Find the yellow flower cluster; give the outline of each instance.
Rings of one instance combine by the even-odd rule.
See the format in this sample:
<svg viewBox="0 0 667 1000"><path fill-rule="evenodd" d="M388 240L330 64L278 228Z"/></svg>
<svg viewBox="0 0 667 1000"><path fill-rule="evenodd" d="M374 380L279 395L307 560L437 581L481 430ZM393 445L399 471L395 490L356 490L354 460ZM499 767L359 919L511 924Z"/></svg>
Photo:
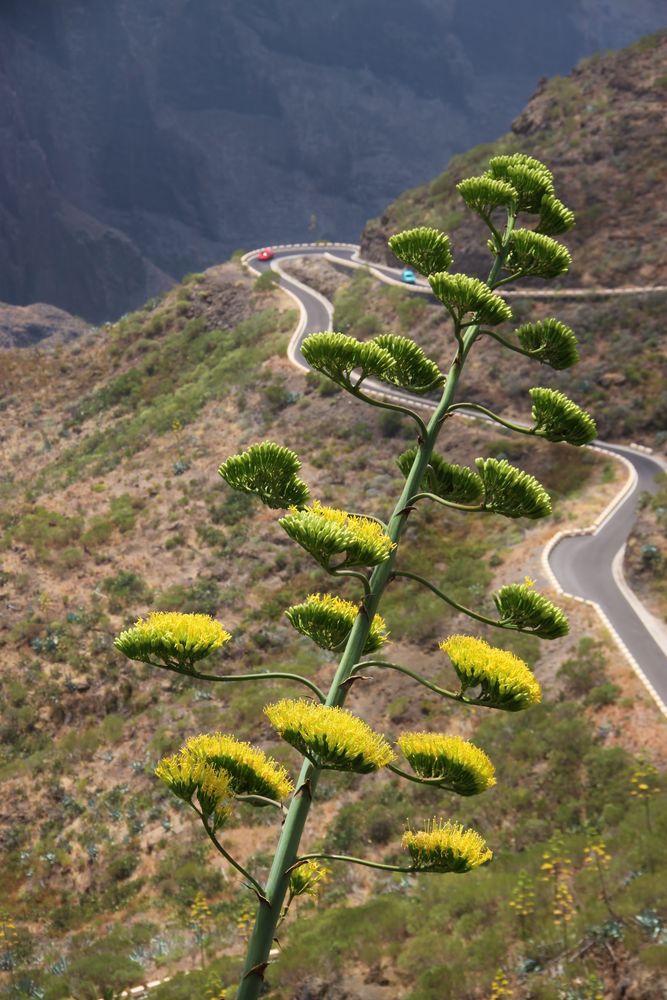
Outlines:
<svg viewBox="0 0 667 1000"><path fill-rule="evenodd" d="M314 897L318 895L322 886L328 879L331 873L330 869L321 865L316 860L310 860L291 871L289 889L291 896L310 895Z"/></svg>
<svg viewBox="0 0 667 1000"><path fill-rule="evenodd" d="M503 998L512 998L513 992L509 986L509 982L506 975L499 969L491 985L491 992L489 1000L503 1000Z"/></svg>
<svg viewBox="0 0 667 1000"><path fill-rule="evenodd" d="M319 768L368 773L378 770L393 761L395 757L389 745L382 735L375 733L364 721L342 708L324 706L303 699L295 700L284 699L268 706L264 710L270 722L283 739L307 757Z"/></svg>
<svg viewBox="0 0 667 1000"><path fill-rule="evenodd" d="M567 874L571 870L572 864L571 858L562 856L558 853L553 853L550 851L545 851L542 856L542 863L539 869L543 872L542 881L548 882L557 880Z"/></svg>
<svg viewBox="0 0 667 1000"><path fill-rule="evenodd" d="M212 914L203 892L200 889L196 894L190 907L189 916L191 926L201 933L206 933L212 921Z"/></svg>
<svg viewBox="0 0 667 1000"><path fill-rule="evenodd" d="M485 791L496 783L494 766L485 752L470 742L460 737L421 732L400 734L397 744L417 775L426 778L440 778L443 786L461 795L473 795Z"/></svg>
<svg viewBox="0 0 667 1000"><path fill-rule="evenodd" d="M165 783L176 796L191 804L192 796L196 793L202 812L207 819L215 828L222 824L230 813L233 791L229 775L223 771L219 771L202 759L181 753L163 758L155 769L156 776Z"/></svg>
<svg viewBox="0 0 667 1000"><path fill-rule="evenodd" d="M492 647L482 639L460 635L455 635L440 643L440 647L449 657L461 683L461 692L479 686L481 692L471 700L478 704L509 711L520 711L540 702L541 689L532 672L524 661L508 651Z"/></svg>
<svg viewBox="0 0 667 1000"><path fill-rule="evenodd" d="M607 869L611 861L611 855L607 853L605 842L600 841L586 845L584 852L584 864L590 866L595 866L599 869Z"/></svg>
<svg viewBox="0 0 667 1000"><path fill-rule="evenodd" d="M0 952L5 951L10 951L15 946L18 941L18 934L16 925L13 919L0 911Z"/></svg>
<svg viewBox="0 0 667 1000"><path fill-rule="evenodd" d="M513 890L511 899L508 906L521 921L531 916L535 908L535 894L532 888L532 881L526 873L522 871L519 876L517 884Z"/></svg>
<svg viewBox="0 0 667 1000"><path fill-rule="evenodd" d="M574 898L569 886L566 882L561 881L556 884L554 900L552 911L554 919L554 924L557 926L568 923L574 918Z"/></svg>
<svg viewBox="0 0 667 1000"><path fill-rule="evenodd" d="M246 742L240 741L232 736L218 733L200 735L190 738L183 749L182 753L204 761L218 770L227 772L234 795L257 795L280 801L288 796L294 788L287 771L274 760L259 749Z"/></svg>
<svg viewBox="0 0 667 1000"><path fill-rule="evenodd" d="M244 905L236 919L236 927L239 934L244 940L249 939L252 931L255 919L255 913L251 906Z"/></svg>
<svg viewBox="0 0 667 1000"><path fill-rule="evenodd" d="M404 833L402 841L403 846L410 854L415 868L425 871L463 873L488 863L493 855L480 834L459 824L434 818L424 829L416 832L409 830Z"/></svg>
<svg viewBox="0 0 667 1000"><path fill-rule="evenodd" d="M195 662L205 657L228 641L232 637L217 620L206 614L186 614L174 612L151 612L146 619L139 618L133 627L121 633L114 641L114 645L129 658L143 662L156 662L187 671L192 669Z"/></svg>
<svg viewBox="0 0 667 1000"><path fill-rule="evenodd" d="M344 555L346 559L339 565L352 566L374 566L386 560L395 546L380 524L364 516L351 515L344 511L322 505L318 500L312 506L299 509L291 506L289 514L280 520L280 524L291 538L303 547L324 566L329 567L332 557Z"/></svg>
<svg viewBox="0 0 667 1000"><path fill-rule="evenodd" d="M559 854L553 854L549 851L543 853L543 861L541 868L543 881L552 883L554 894L552 906L552 912L555 926L566 925L573 919L575 910L574 899L570 886L572 879L572 860Z"/></svg>
<svg viewBox="0 0 667 1000"><path fill-rule="evenodd" d="M632 790L630 791L631 796L641 799L647 799L652 795L661 793L657 781L658 777L658 773L656 768L649 764L645 764L634 772L631 779Z"/></svg>
<svg viewBox="0 0 667 1000"><path fill-rule="evenodd" d="M359 613L359 605L333 595L309 594L306 602L290 607L286 612L289 621L298 632L309 637L322 648L332 650L340 646L346 639ZM381 616L375 615L363 651L365 655L375 651L388 641L389 637L385 622Z"/></svg>

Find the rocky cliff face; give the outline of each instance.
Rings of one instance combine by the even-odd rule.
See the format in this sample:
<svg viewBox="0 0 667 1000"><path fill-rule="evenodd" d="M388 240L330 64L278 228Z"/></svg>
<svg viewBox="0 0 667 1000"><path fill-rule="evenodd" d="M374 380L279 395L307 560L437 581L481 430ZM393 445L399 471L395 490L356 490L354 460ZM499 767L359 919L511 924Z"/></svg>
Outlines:
<svg viewBox="0 0 667 1000"><path fill-rule="evenodd" d="M642 0L629 11L623 0L568 0L539 12L525 0L503 11L489 2L370 0L256 2L242 7L227 0L142 0L93 0L89 3L5 0L0 11L0 300L20 305L42 300L96 321L108 319L161 291L180 275L224 258L233 248L308 238L355 238L364 220L405 187L433 174L453 153L492 136L509 123L540 76L568 70L579 57L596 49L623 44L656 27L663 18L662 0Z"/></svg>

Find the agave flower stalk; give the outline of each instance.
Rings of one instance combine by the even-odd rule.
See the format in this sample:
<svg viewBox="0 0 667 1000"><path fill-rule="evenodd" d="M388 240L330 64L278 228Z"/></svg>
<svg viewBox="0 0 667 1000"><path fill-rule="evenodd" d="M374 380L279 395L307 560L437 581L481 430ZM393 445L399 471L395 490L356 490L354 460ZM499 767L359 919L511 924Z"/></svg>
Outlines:
<svg viewBox="0 0 667 1000"><path fill-rule="evenodd" d="M365 774L386 768L402 778L458 795L479 795L496 783L493 765L482 749L457 737L439 733L403 733L396 744L411 771L399 766L389 741L343 707L349 691L364 669L390 669L457 703L510 712L526 710L541 700L540 686L526 662L473 636L453 635L439 644L458 682L451 690L398 663L376 658L390 637L378 610L388 584L408 578L419 583L455 609L484 624L553 639L568 632L565 614L533 589L533 581L505 584L493 596L497 618L461 606L431 581L400 566L401 539L409 516L421 503L432 502L465 516L478 513L538 519L551 513L550 497L536 479L502 459L477 458L474 470L449 463L435 450L446 419L460 408L483 409L473 402L455 400L465 364L476 342L486 335L513 351L559 370L577 361L576 340L571 330L554 318L524 325L508 336L496 332L513 314L497 289L524 276L556 277L569 267L569 251L554 238L575 224L573 214L556 198L551 173L543 163L522 154L493 157L485 174L460 183L462 200L488 224L493 261L487 281L450 271L453 259L448 236L426 226L393 236L389 245L401 262L423 273L451 318L453 351L445 371L408 338L386 333L363 343L342 333L313 333L302 345L307 363L359 400L406 414L417 426L417 444L396 459L405 481L388 520L328 507L311 498L296 454L266 440L224 461L219 472L231 487L257 497L270 508L286 510L279 523L292 540L303 547L329 576L351 578L362 586L359 604L332 594L312 594L285 610L292 627L324 649L341 653L327 693L302 676L282 671L246 674L201 674L197 661L222 647L230 638L223 626L199 616L152 617L120 635L116 644L129 657L200 680L250 682L274 677L306 685L316 700L285 698L266 707L265 715L277 733L304 757L296 781L260 749L221 733L196 737L158 766L157 775L198 813L214 846L243 876L259 901L236 1000L258 1000L277 930L295 896L316 891L324 876L319 861L346 862L381 870L422 874L465 873L489 862L493 853L479 833L439 816L403 835L406 865L388 865L370 858L298 852L320 778L331 768ZM269 874L264 884L234 859L223 846L225 821L237 801L283 809L284 820ZM562 393L537 387L529 392L533 425L525 426L488 414L514 431L584 445L596 435L593 420ZM441 395L427 423L418 412L419 397L438 389ZM521 214L537 216L533 230L515 225ZM382 398L371 396L379 381L384 386ZM401 400L386 398L398 387ZM404 402L412 393L415 409Z"/></svg>

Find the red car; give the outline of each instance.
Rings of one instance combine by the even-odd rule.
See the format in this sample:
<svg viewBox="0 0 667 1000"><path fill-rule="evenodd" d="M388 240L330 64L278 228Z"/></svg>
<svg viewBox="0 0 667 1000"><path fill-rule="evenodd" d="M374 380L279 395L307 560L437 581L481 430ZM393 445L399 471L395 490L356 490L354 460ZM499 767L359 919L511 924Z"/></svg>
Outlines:
<svg viewBox="0 0 667 1000"><path fill-rule="evenodd" d="M275 253L269 248L264 248L257 254L257 259L261 261L267 261L273 259Z"/></svg>

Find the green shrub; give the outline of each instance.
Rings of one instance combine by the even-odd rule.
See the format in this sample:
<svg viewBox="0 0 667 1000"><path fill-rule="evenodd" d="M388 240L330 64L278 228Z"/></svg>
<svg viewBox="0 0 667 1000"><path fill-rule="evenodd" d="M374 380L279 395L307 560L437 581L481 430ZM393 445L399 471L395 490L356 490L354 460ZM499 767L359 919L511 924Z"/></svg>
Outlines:
<svg viewBox="0 0 667 1000"><path fill-rule="evenodd" d="M156 610L163 611L180 611L188 613L198 613L216 615L220 602L220 586L213 577L201 577L192 585L179 584L173 585L157 594L153 602Z"/></svg>
<svg viewBox="0 0 667 1000"><path fill-rule="evenodd" d="M149 600L152 592L143 578L132 571L120 570L116 575L105 578L101 584L101 589L108 595L110 612L116 614L137 603L143 603Z"/></svg>
<svg viewBox="0 0 667 1000"><path fill-rule="evenodd" d="M272 291L280 282L280 277L277 272L271 269L267 269L260 274L256 279L254 283L254 291L260 294L264 294Z"/></svg>

